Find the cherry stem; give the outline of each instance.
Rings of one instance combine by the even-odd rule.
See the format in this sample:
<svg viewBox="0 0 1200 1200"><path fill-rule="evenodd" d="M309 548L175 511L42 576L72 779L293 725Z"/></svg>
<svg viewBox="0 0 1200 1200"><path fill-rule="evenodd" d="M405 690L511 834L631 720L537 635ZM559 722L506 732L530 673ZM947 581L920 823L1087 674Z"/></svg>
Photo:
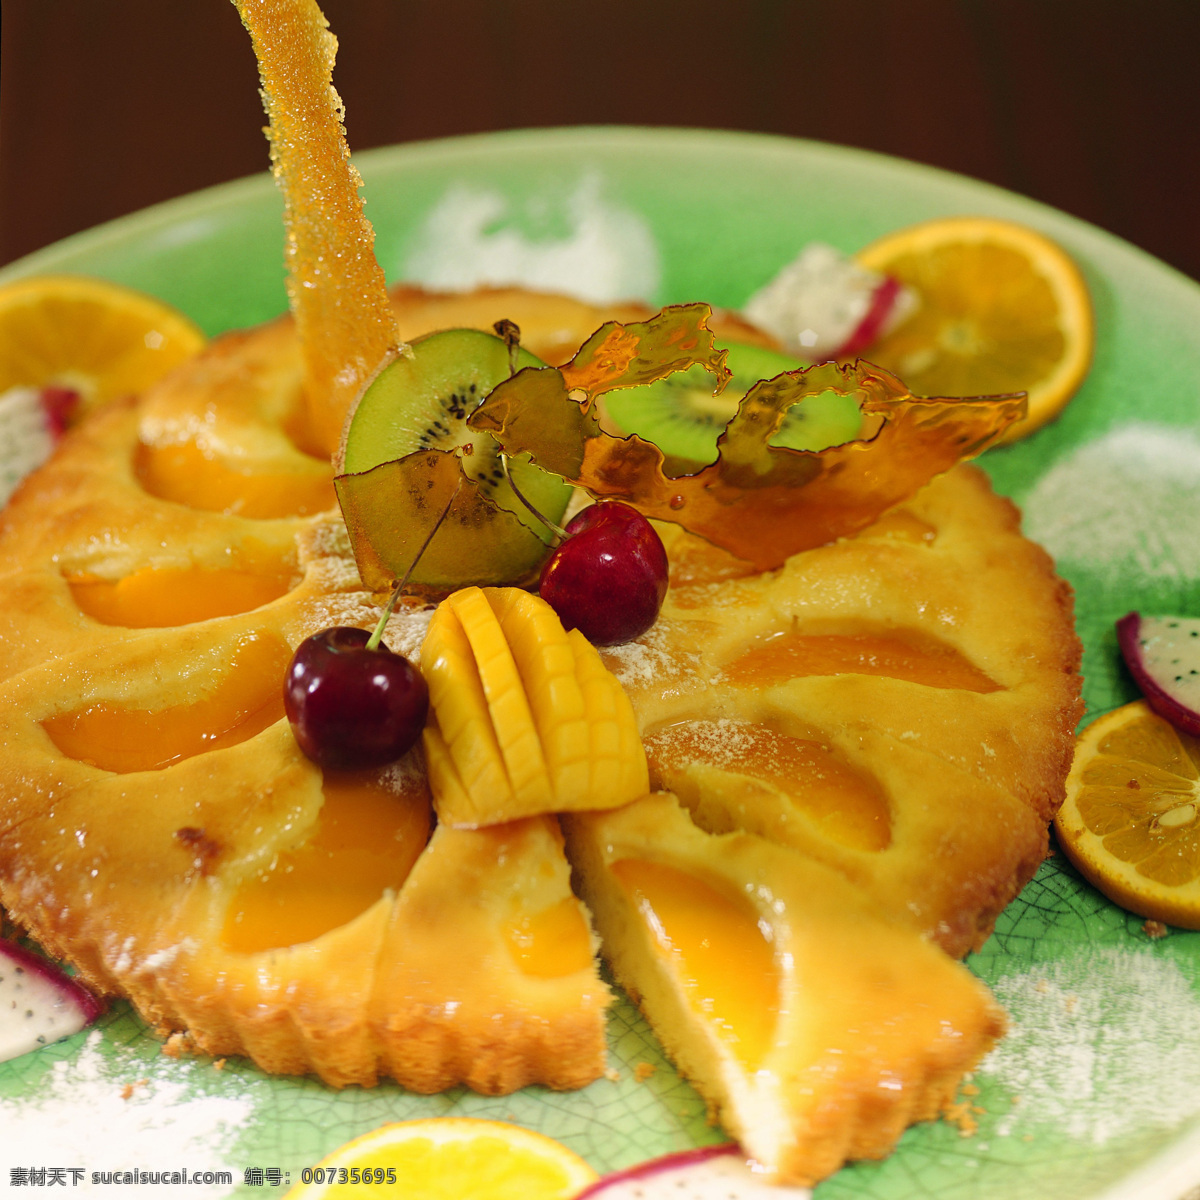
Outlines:
<svg viewBox="0 0 1200 1200"><path fill-rule="evenodd" d="M566 540L569 536L565 529L556 524L539 511L522 493L517 486L510 472L509 465L509 456L501 449L500 456L502 470L506 480L514 494L529 511L561 540Z"/></svg>
<svg viewBox="0 0 1200 1200"><path fill-rule="evenodd" d="M384 631L398 600L417 565L447 516L462 486L463 477L460 473L459 480L447 503L407 569L403 577L395 586L380 618L365 648L370 651L377 650L382 640Z"/></svg>

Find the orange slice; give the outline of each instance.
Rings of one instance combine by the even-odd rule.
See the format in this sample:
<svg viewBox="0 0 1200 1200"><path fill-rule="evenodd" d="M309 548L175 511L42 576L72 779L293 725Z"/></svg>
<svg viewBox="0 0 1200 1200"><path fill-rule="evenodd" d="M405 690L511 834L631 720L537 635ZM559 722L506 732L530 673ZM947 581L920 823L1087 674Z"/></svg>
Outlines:
<svg viewBox="0 0 1200 1200"><path fill-rule="evenodd" d="M407 1200L447 1200L469 1197L473 1200L568 1200L599 1176L588 1164L560 1143L515 1125L482 1119L446 1117L387 1124L344 1145L303 1175L312 1177L289 1190L284 1200L308 1200L347 1196L402 1196Z"/></svg>
<svg viewBox="0 0 1200 1200"><path fill-rule="evenodd" d="M1152 711L1144 701L1135 701L1101 717L1080 735L1063 805L1054 823L1061 847L1084 876L1110 899L1136 914L1186 928L1200 929L1200 741L1179 731Z"/></svg>
<svg viewBox="0 0 1200 1200"><path fill-rule="evenodd" d="M121 395L139 393L205 346L205 336L188 317L148 295L105 281L84 276L48 275L20 280L0 287L0 394L16 386L61 386L78 391L86 408Z"/></svg>
<svg viewBox="0 0 1200 1200"><path fill-rule="evenodd" d="M1081 384L1090 366L1094 341L1094 319L1087 286L1076 264L1058 244L1025 226L993 218L961 217L934 220L895 231L868 246L855 257L866 267L894 277L913 288L921 299L919 310L864 352L864 357L897 374L914 394L929 396L977 396L1027 391L1029 415L1012 425L999 441L1008 443L1031 432L1057 416Z"/></svg>

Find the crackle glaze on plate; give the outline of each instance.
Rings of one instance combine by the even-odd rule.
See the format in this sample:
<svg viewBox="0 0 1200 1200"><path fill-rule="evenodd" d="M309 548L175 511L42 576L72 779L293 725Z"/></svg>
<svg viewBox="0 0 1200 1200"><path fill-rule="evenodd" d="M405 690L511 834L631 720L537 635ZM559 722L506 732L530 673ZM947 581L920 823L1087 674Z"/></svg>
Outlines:
<svg viewBox="0 0 1200 1200"><path fill-rule="evenodd" d="M1128 610L1200 613L1200 287L1147 255L1090 226L1001 190L913 164L834 146L758 136L673 130L567 129L484 136L385 149L356 156L387 275L445 286L511 279L606 299L634 293L659 303L700 299L736 308L812 239L851 251L897 226L945 214L988 214L1023 221L1059 240L1081 263L1095 302L1099 340L1092 374L1061 419L1022 443L988 453L982 461L998 488L1026 507L1027 530L1047 543L1077 591L1089 720L1136 694L1119 664L1112 623ZM990 942L969 964L994 988L1013 1018L1012 1034L976 1075L971 1137L943 1122L912 1128L884 1163L852 1165L815 1189L816 1200L1052 1200L1176 1200L1200 1179L1200 934L1173 931L1158 941L1082 882L1061 857L1052 857L1002 917ZM696 1094L676 1076L637 1011L620 1001L609 1023L613 1077L567 1095L532 1088L507 1098L483 1098L458 1090L434 1098L409 1095L391 1085L335 1093L312 1080L272 1079L243 1062L176 1064L121 1006L87 1033L0 1067L0 1118L50 1111L48 1098L68 1091L72 1064L86 1063L91 1087L137 1082L164 1101L161 1121L201 1113L204 1147L175 1138L179 1151L233 1171L234 1188L189 1188L189 1194L282 1195L282 1185L243 1186L245 1168L277 1168L292 1180L337 1145L388 1120L462 1113L512 1120L562 1140L603 1172L666 1152L720 1140ZM0 271L0 281L44 271L82 271L139 287L180 306L211 333L259 322L284 310L281 203L266 174L170 202L59 243ZM0 1172L27 1165L32 1147L0 1144ZM142 1165L106 1159L101 1146L92 1166L103 1171ZM79 1156L65 1125L59 1166ZM156 1137L147 1132L144 1159L152 1159Z"/></svg>

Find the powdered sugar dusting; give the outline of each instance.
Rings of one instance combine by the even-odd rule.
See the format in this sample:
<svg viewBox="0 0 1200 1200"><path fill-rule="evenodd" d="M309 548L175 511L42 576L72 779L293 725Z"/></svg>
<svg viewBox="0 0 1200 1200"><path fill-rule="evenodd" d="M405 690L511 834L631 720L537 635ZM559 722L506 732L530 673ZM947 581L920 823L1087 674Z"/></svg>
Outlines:
<svg viewBox="0 0 1200 1200"><path fill-rule="evenodd" d="M999 979L992 988L1013 1022L1009 1033L979 1068L1020 1101L1001 1121L997 1133L1002 1136L1040 1128L1057 1130L1078 1141L1097 1145L1146 1127L1172 1128L1200 1110L1200 1001L1176 962L1147 950L1094 946L1067 959Z"/></svg>
<svg viewBox="0 0 1200 1200"><path fill-rule="evenodd" d="M419 742L404 757L388 765L383 772L383 781L390 791L398 795L416 795L427 794L427 774L423 753Z"/></svg>
<svg viewBox="0 0 1200 1200"><path fill-rule="evenodd" d="M55 1063L37 1087L20 1099L0 1100L0 1127L4 1132L0 1164L6 1182L12 1168L58 1164L85 1169L86 1175L78 1186L83 1192L111 1190L91 1183L91 1172L184 1167L191 1173L233 1169L232 1153L238 1133L252 1117L261 1084L239 1080L236 1095L217 1097L191 1094L197 1073L215 1069L206 1060L166 1060L150 1063L126 1050L102 1048L103 1035L98 1029L90 1034L76 1057ZM230 1185L189 1186L188 1196L228 1196Z"/></svg>
<svg viewBox="0 0 1200 1200"><path fill-rule="evenodd" d="M378 621L381 611L372 594L367 592L336 593L308 598L299 608L299 620L303 637L327 628L341 626L371 629Z"/></svg>
<svg viewBox="0 0 1200 1200"><path fill-rule="evenodd" d="M298 550L300 562L310 580L326 592L362 592L363 586L354 557L347 528L339 516L317 520L298 535Z"/></svg>
<svg viewBox="0 0 1200 1200"><path fill-rule="evenodd" d="M299 623L303 636L334 626L349 626L372 630L382 614L383 605L375 594L364 588L353 555L347 530L341 519L324 519L303 530L298 542L299 557L306 574L306 586L314 593L302 602ZM434 608L419 602L402 602L393 613L385 630L384 640L391 649L415 662Z"/></svg>
<svg viewBox="0 0 1200 1200"><path fill-rule="evenodd" d="M584 176L568 194L556 199L540 195L521 206L515 206L500 192L458 185L451 188L427 216L401 277L438 288L467 289L483 284L520 284L568 294L597 303L651 296L658 290L660 271L658 250L652 232L641 215L604 197L601 178L595 172Z"/></svg>
<svg viewBox="0 0 1200 1200"><path fill-rule="evenodd" d="M340 557L332 555L311 561L308 565L307 571L310 578L316 585L326 591L335 592L363 591L363 585L355 562L352 557Z"/></svg>
<svg viewBox="0 0 1200 1200"><path fill-rule="evenodd" d="M661 616L653 628L635 641L601 648L600 653L605 665L627 690L636 691L655 686L665 694L674 686L685 672L694 677L700 664L700 654L679 651L679 636L672 639L668 621Z"/></svg>
<svg viewBox="0 0 1200 1200"><path fill-rule="evenodd" d="M347 528L342 520L322 520L312 524L301 534L302 552L307 559L328 556L352 557L352 549Z"/></svg>
<svg viewBox="0 0 1200 1200"><path fill-rule="evenodd" d="M631 641L618 646L604 648L602 654L605 664L623 686L632 689L647 685L655 676L656 670L667 662L665 654L642 641Z"/></svg>
<svg viewBox="0 0 1200 1200"><path fill-rule="evenodd" d="M1062 562L1086 567L1116 581L1131 575L1154 580L1186 581L1200 579L1200 438L1187 430L1146 423L1131 423L1116 428L1065 457L1045 474L1025 500L1025 532Z"/></svg>
<svg viewBox="0 0 1200 1200"><path fill-rule="evenodd" d="M370 592L339 593L311 598L301 607L300 622L305 636L330 627L345 626L372 630L382 614L382 607ZM421 645L434 610L432 606L397 608L389 619L383 639L390 649L414 662L418 662Z"/></svg>
<svg viewBox="0 0 1200 1200"><path fill-rule="evenodd" d="M685 762L702 761L723 768L743 764L761 742L767 733L763 726L723 718L716 720L695 720L664 728L646 739L655 759L665 763L681 760Z"/></svg>
<svg viewBox="0 0 1200 1200"><path fill-rule="evenodd" d="M384 640L391 649L408 658L415 663L419 662L421 646L433 615L436 610L434 605L421 607L397 609L391 616L385 629Z"/></svg>

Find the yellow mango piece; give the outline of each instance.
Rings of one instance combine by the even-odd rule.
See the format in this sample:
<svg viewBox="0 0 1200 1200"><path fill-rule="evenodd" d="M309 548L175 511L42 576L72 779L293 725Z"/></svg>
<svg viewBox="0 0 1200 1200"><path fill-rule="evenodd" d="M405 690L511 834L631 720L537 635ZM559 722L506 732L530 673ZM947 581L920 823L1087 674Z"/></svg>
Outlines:
<svg viewBox="0 0 1200 1200"><path fill-rule="evenodd" d="M577 630L572 630L568 635L576 665L576 670L589 716L590 796L617 795L621 788L620 755L621 747L620 728L617 722L616 697L607 680L616 682L586 638Z"/></svg>
<svg viewBox="0 0 1200 1200"><path fill-rule="evenodd" d="M530 707L530 701L504 630L485 593L476 586L455 592L446 602L458 617L473 654L493 727L518 809L524 813L554 811L554 800L541 742Z"/></svg>
<svg viewBox="0 0 1200 1200"><path fill-rule="evenodd" d="M422 742L426 761L427 774L432 795L439 798L438 813L452 812L460 815L458 820L466 822L466 816L475 808L470 795L462 783L452 757L435 719L431 717L423 732Z"/></svg>
<svg viewBox="0 0 1200 1200"><path fill-rule="evenodd" d="M596 650L577 630L570 634L576 656L577 672L586 690L590 720L593 771L592 808L608 808L623 804L647 794L650 790L647 759L631 702L616 677L605 667Z"/></svg>
<svg viewBox="0 0 1200 1200"><path fill-rule="evenodd" d="M485 594L497 615L519 671L539 735L558 807L573 807L588 794L590 745L587 708L576 672L576 658L566 632L553 608L536 596L517 588L487 589Z"/></svg>
<svg viewBox="0 0 1200 1200"><path fill-rule="evenodd" d="M448 754L466 795L494 798L504 804L511 804L512 791L472 649L454 609L444 603L436 611L430 622L421 650L421 666L430 691L430 707ZM475 823L469 812L456 816L455 821L467 824ZM442 817L443 794L434 788L439 813Z"/></svg>
<svg viewBox="0 0 1200 1200"><path fill-rule="evenodd" d="M522 589L469 587L451 595L433 615L421 653L421 665L430 689L430 717L423 737L430 782L439 819L449 825L476 828L540 814L616 807L649 793L648 764L630 701L593 646L577 631L566 632L550 605Z"/></svg>

